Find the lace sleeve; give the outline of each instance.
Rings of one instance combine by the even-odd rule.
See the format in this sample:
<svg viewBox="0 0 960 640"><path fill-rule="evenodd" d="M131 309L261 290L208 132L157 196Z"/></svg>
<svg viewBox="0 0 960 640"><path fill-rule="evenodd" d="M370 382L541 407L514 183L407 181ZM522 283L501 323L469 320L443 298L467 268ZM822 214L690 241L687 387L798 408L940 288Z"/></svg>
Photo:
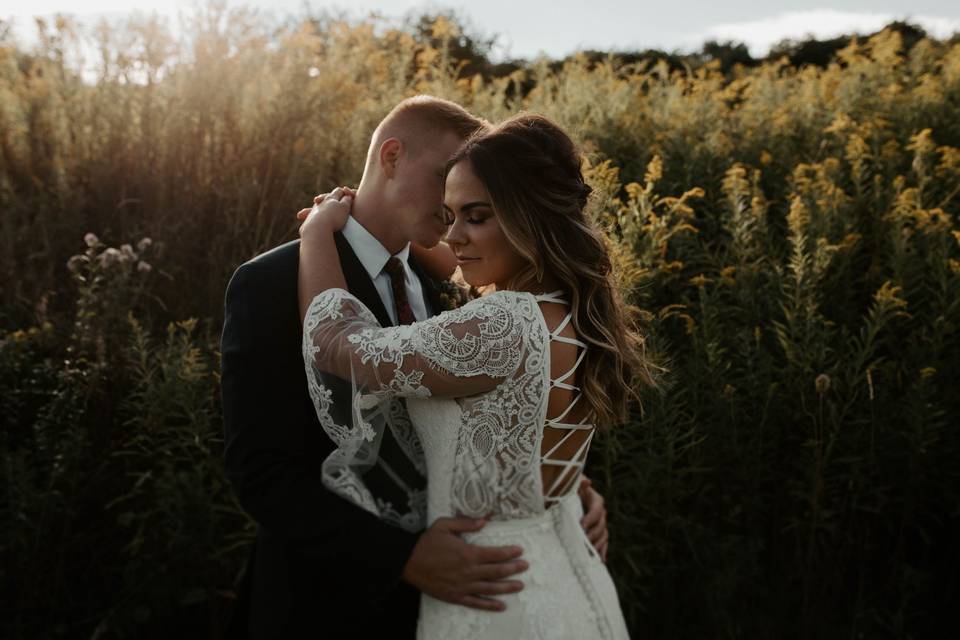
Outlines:
<svg viewBox="0 0 960 640"><path fill-rule="evenodd" d="M355 387L378 397L389 396L418 397L438 396L457 397L470 396L492 389L515 372L520 362L525 327L533 320L529 316L530 305L519 304L521 293L501 292L475 300L461 308L412 325L382 328L367 308L352 295L341 289L330 289L316 296L309 306L304 323L304 356L308 369L333 375L354 382Z"/></svg>
<svg viewBox="0 0 960 640"><path fill-rule="evenodd" d="M322 463L322 477L326 487L383 519L414 532L424 528L426 517L426 495L423 489L426 470L422 446L400 397L473 396L494 388L504 389L500 382L517 374L537 308L530 295L502 291L473 301L463 307L412 325L381 328L372 313L356 298L343 289L330 289L313 298L305 316L302 346L308 387L322 428L335 443L335 449Z"/></svg>

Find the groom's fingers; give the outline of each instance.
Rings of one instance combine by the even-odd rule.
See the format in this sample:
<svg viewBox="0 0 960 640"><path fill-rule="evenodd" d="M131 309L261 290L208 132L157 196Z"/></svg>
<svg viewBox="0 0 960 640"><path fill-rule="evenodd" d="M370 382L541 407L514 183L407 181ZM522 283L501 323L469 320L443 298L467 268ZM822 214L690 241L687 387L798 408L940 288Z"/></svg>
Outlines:
<svg viewBox="0 0 960 640"><path fill-rule="evenodd" d="M522 590L524 586L521 581L514 580L508 581L491 581L475 583L469 586L467 590L471 595L478 596L490 596L516 593Z"/></svg>
<svg viewBox="0 0 960 640"><path fill-rule="evenodd" d="M596 546L607 531L605 520L603 519L594 523L586 532L588 539Z"/></svg>
<svg viewBox="0 0 960 640"><path fill-rule="evenodd" d="M595 543L596 548L601 557L602 561L606 564L607 556L607 552L609 544L609 532L605 530L599 542Z"/></svg>
<svg viewBox="0 0 960 640"><path fill-rule="evenodd" d="M516 546L488 547L474 546L477 562L482 564L497 563L501 563L515 559L522 555L523 551L522 547Z"/></svg>
<svg viewBox="0 0 960 640"><path fill-rule="evenodd" d="M484 520L480 519L461 517L455 518L437 518L435 524L450 532L458 534L461 533L474 532L479 530L486 524Z"/></svg>
<svg viewBox="0 0 960 640"><path fill-rule="evenodd" d="M497 600L488 598L473 596L463 596L455 603L465 606L477 609L492 611L502 611L506 608L505 604Z"/></svg>
<svg viewBox="0 0 960 640"><path fill-rule="evenodd" d="M591 542L596 545L598 541L607 528L606 521L606 511L603 497L588 485L581 496L584 500L587 511L581 520L581 524Z"/></svg>
<svg viewBox="0 0 960 640"><path fill-rule="evenodd" d="M489 581L501 580L516 574L526 571L529 567L528 563L522 559L514 562L504 562L487 564L481 565L473 570L472 574L476 580Z"/></svg>

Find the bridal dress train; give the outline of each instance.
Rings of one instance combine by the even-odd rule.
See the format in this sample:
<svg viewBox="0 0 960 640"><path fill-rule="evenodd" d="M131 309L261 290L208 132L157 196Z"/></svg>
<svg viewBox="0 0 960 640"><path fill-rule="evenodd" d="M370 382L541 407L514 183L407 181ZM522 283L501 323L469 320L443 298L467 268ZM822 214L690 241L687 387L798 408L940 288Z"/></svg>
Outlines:
<svg viewBox="0 0 960 640"><path fill-rule="evenodd" d="M548 303L567 304L559 292L541 295L503 290L474 300L459 309L410 325L382 328L364 304L343 289L329 289L313 299L305 318L303 346L310 390L322 426L338 446L322 465L327 487L382 518L415 531L444 516L484 517L489 521L480 531L463 536L472 544L521 546L530 569L516 577L526 585L521 592L498 597L507 605L504 612L487 612L447 603L422 595L418 639L620 639L629 637L614 584L579 522L583 514L577 488L594 430L586 418L573 422L579 392L557 416L547 417L552 392L578 392L578 387L568 383L587 352L584 342L561 335L571 319L570 313L551 331L539 305ZM576 345L579 354L573 367L558 379L551 376L551 346L555 341ZM333 407L331 387L334 379L350 381L353 406L346 412ZM403 476L403 463L428 478L425 494ZM388 460L387 451L399 452L400 461Z"/></svg>

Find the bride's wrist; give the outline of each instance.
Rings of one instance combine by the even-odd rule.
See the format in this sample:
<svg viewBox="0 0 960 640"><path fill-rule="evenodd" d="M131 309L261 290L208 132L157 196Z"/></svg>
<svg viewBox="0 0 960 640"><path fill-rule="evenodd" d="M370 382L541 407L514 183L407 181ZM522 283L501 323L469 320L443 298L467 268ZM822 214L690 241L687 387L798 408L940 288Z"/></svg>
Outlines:
<svg viewBox="0 0 960 640"><path fill-rule="evenodd" d="M334 222L327 216L321 214L315 219L310 221L310 224L305 224L301 229L301 239L322 239L331 236L338 230Z"/></svg>

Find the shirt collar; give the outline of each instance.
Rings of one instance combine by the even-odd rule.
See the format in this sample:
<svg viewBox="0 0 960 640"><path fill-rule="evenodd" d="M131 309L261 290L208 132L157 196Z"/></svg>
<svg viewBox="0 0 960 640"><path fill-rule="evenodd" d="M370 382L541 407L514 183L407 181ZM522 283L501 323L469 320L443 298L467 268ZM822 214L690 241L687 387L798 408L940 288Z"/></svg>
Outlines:
<svg viewBox="0 0 960 640"><path fill-rule="evenodd" d="M379 276L391 255L377 238L351 216L349 216L346 223L341 232L352 248L372 280ZM405 274L409 268L407 262L409 255L410 245L409 241L396 256L404 266Z"/></svg>

